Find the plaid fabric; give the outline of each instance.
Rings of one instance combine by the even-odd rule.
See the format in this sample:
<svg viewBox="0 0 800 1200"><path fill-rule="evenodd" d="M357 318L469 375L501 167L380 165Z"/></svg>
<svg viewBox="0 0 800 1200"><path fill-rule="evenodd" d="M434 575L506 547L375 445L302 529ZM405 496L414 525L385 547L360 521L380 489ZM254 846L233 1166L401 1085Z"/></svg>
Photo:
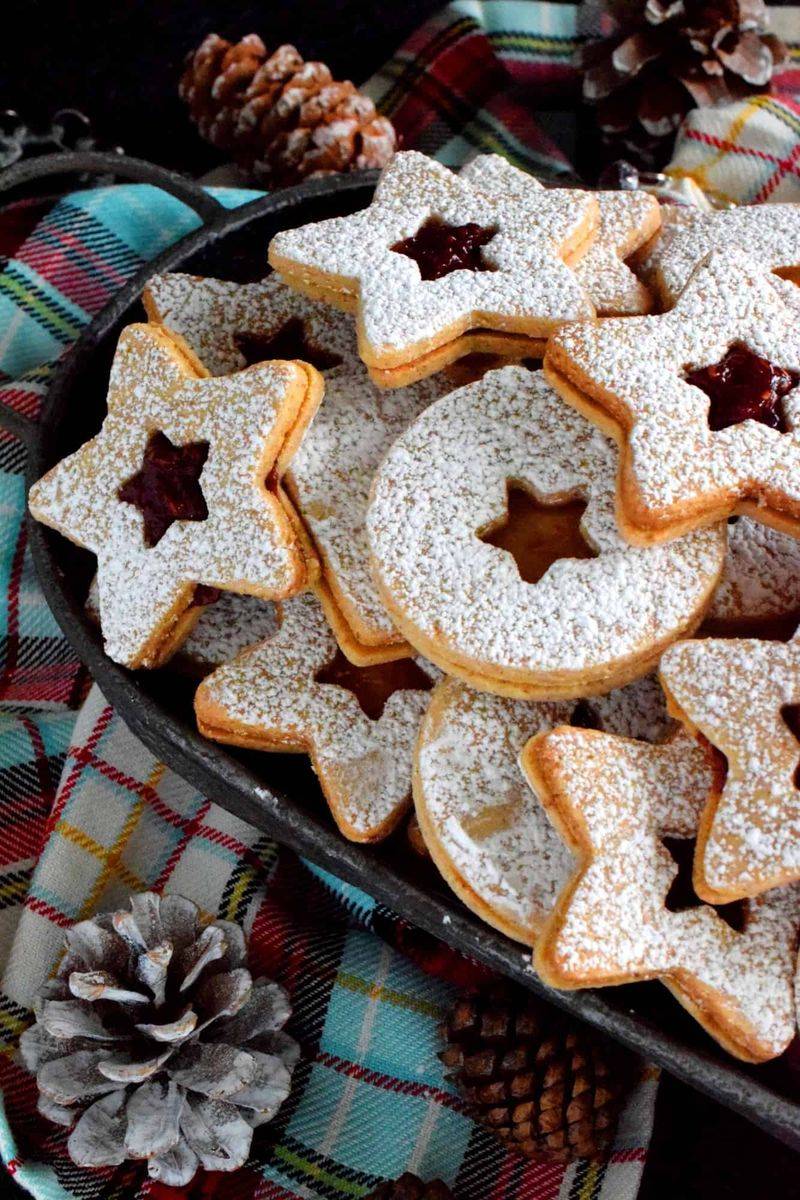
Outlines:
<svg viewBox="0 0 800 1200"><path fill-rule="evenodd" d="M208 1175L201 1186L203 1197L320 1198L334 1200L365 1195L380 1180L408 1169L452 1183L459 1200L632 1200L637 1191L652 1114L655 1080L648 1077L628 1105L609 1165L537 1166L510 1154L466 1116L438 1061L436 1025L457 990L449 979L477 978L476 970L431 940L412 942L412 949L439 977L425 972L374 934L395 923L372 899L322 873L312 874L295 858L197 793L138 744L94 687L78 719L63 758L71 724L68 713L16 719L3 738L0 780L4 817L3 894L25 903L5 910L4 946L17 926L2 972L3 1024L0 1087L6 1099L5 1121L0 1121L0 1151L17 1180L42 1199L172 1195L144 1182L141 1166L94 1172L77 1170L66 1156L64 1131L45 1124L35 1112L35 1084L10 1053L28 1019L30 996L58 958L63 930L75 920L124 903L130 891L150 887L175 891L194 899L205 913L240 922L249 936L252 969L284 982L293 999L292 1031L304 1048L291 1096L276 1121L257 1132L250 1160L236 1176ZM5 828L16 810L23 819L18 848L13 860ZM35 813L23 798L35 794ZM62 760L61 784L53 791Z"/></svg>
<svg viewBox="0 0 800 1200"><path fill-rule="evenodd" d="M162 1196L135 1165L105 1172L79 1171L66 1158L64 1133L36 1116L34 1082L14 1062L13 1051L36 988L56 962L64 928L76 919L122 902L130 891L150 886L185 893L208 913L241 921L251 938L253 968L282 980L294 995L294 1032L305 1050L292 1095L276 1122L258 1133L250 1163L233 1178L209 1176L190 1189L206 1197L328 1198L365 1195L378 1179L409 1169L453 1183L459 1200L613 1200L635 1197L650 1131L656 1080L648 1078L628 1105L609 1167L543 1168L512 1157L467 1118L436 1060L435 1024L459 984L474 978L477 968L396 920L367 896L305 865L192 790L137 743L94 688L75 723L74 707L87 684L37 589L26 547L22 450L9 435L0 434L0 490L4 521L0 552L4 598L0 648L0 1007L2 1015L0 1154L18 1181L41 1198ZM456 0L417 32L372 82L370 91L395 121L406 146L418 146L454 165L479 150L496 150L545 178L568 178L572 169L547 131L549 117L530 115L536 97L561 95L567 108L577 91L569 62L577 36L577 6L556 3ZM178 202L146 186L123 186L73 194L54 204L18 204L0 219L0 402L35 417L55 363L89 320L140 265L195 226L198 219ZM794 143L774 148L785 187L795 161ZM254 193L220 191L223 203L237 205Z"/></svg>
<svg viewBox="0 0 800 1200"><path fill-rule="evenodd" d="M666 173L676 178L690 178L720 203L800 202L800 104L789 99L781 99L771 96L761 96L714 110L696 110L688 115L677 140L675 153ZM796 8L797 27L800 31L800 8Z"/></svg>

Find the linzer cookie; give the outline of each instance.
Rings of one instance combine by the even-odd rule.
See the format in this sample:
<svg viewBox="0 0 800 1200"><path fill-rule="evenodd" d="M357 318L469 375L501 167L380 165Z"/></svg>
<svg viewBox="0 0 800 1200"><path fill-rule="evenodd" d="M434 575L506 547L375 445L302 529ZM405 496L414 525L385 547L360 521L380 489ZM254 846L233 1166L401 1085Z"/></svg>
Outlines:
<svg viewBox="0 0 800 1200"><path fill-rule="evenodd" d="M434 690L421 728L415 755L414 798L420 829L432 858L451 888L468 907L504 934L531 946L574 867L572 858L523 776L518 755L532 735L561 723L573 723L654 741L661 740L672 726L658 682L651 676L592 701L531 703L481 693L450 677L441 681Z"/></svg>
<svg viewBox="0 0 800 1200"><path fill-rule="evenodd" d="M149 282L144 301L151 316L179 333L212 372L226 372L242 366L246 356L295 358L307 361L325 374L325 401L305 435L284 483L314 543L322 568L322 602L343 651L359 666L409 655L411 649L395 628L378 597L370 573L364 524L369 490L374 472L393 441L431 401L448 388L444 380L432 380L387 394L374 386L357 354L351 319L292 291L275 277L247 285L175 274L157 277Z"/></svg>
<svg viewBox="0 0 800 1200"><path fill-rule="evenodd" d="M797 888L780 889L719 912L698 902L690 883L692 843L703 806L719 780L713 752L680 731L663 745L654 746L594 731L562 727L535 737L524 749L521 762L532 785L576 857L579 866L562 893L536 947L535 964L544 981L558 988L594 987L645 979L660 979L705 1029L735 1056L755 1063L778 1056L792 1040L795 1027L792 987L800 902Z"/></svg>
<svg viewBox="0 0 800 1200"><path fill-rule="evenodd" d="M692 277L674 309L664 315L612 320L562 329L548 343L544 373L565 399L618 440L623 449L618 484L618 515L623 532L629 541L645 544L668 539L738 512L800 537L800 295L798 287L767 272L740 250L712 254Z"/></svg>
<svg viewBox="0 0 800 1200"><path fill-rule="evenodd" d="M213 589L195 589L194 605L198 604L198 592L206 602L200 606L200 616L171 662L176 665L185 667L189 673L201 675L228 661L251 645L273 635L279 626L280 610L278 605L255 596L226 592L217 592ZM90 619L99 626L100 618L98 586L96 576L90 587L85 604L85 610Z"/></svg>
<svg viewBox="0 0 800 1200"><path fill-rule="evenodd" d="M645 275L657 290L665 307L672 307L697 266L709 253L739 247L745 250L763 267L800 284L800 204L761 204L753 206L736 206L729 209L705 211L692 209L681 209L681 220L668 222L648 250L644 265Z"/></svg>
<svg viewBox="0 0 800 1200"><path fill-rule="evenodd" d="M278 634L207 676L196 693L195 708L200 732L217 741L259 750L307 752L340 832L353 841L372 842L386 837L402 818L410 803L413 747L432 676L412 659L361 669L355 667L339 652L318 600L308 592L283 605L283 621Z"/></svg>
<svg viewBox="0 0 800 1200"><path fill-rule="evenodd" d="M512 199L488 195L440 164L414 151L397 154L382 174L372 205L354 215L322 221L276 234L269 248L270 263L292 287L356 313L359 353L377 381L393 387L436 370L460 354L483 350L502 352L502 334L512 338L511 353L520 357L522 339L529 339L531 355L558 324L594 316L594 305L568 265L588 249L600 221L597 202L585 192L538 192L523 206ZM492 334L492 346L475 343Z"/></svg>
<svg viewBox="0 0 800 1200"><path fill-rule="evenodd" d="M609 690L650 671L667 645L699 622L716 585L725 555L725 527L705 530L667 546L644 549L629 546L619 535L613 510L616 457L612 443L563 403L540 373L507 366L434 402L396 442L377 472L366 523L378 590L397 626L422 655L481 690L522 698L551 699L580 697Z"/></svg>
<svg viewBox="0 0 800 1200"><path fill-rule="evenodd" d="M800 539L771 528L748 517L734 517L728 520L728 546L722 577L704 621L703 631L729 635L789 633L800 623Z"/></svg>
<svg viewBox="0 0 800 1200"><path fill-rule="evenodd" d="M98 435L54 468L30 490L32 515L97 554L100 621L108 655L129 667L154 666L164 661L188 635L203 607L195 603L197 586L241 592L267 599L286 597L306 585L310 569L277 484L322 396L322 380L314 369L301 363L274 361L219 379L210 379L189 349L154 326L131 325L121 334L111 371L107 416Z"/></svg>
<svg viewBox="0 0 800 1200"><path fill-rule="evenodd" d="M723 785L714 789L700 819L694 875L697 892L713 902L726 902L800 880L800 642L780 643L753 639L707 640L679 643L665 655L659 670L673 710L692 732L700 732L726 759L727 769Z"/></svg>
<svg viewBox="0 0 800 1200"><path fill-rule="evenodd" d="M648 313L653 307L653 299L649 291L625 261L653 238L661 226L661 208L655 197L642 190L621 190L592 192L599 208L599 224L596 240L574 267L575 274L590 296L599 316ZM488 193L524 204L540 195L543 185L532 176L520 170L499 155L482 155L462 168L461 176ZM575 191L567 193L574 197Z"/></svg>

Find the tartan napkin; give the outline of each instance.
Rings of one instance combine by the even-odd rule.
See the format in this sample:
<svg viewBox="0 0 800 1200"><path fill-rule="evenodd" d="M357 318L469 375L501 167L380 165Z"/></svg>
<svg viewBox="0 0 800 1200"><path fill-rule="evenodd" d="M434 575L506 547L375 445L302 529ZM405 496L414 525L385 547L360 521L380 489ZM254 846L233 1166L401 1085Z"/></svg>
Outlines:
<svg viewBox="0 0 800 1200"><path fill-rule="evenodd" d="M134 1165L98 1173L79 1170L66 1157L64 1132L37 1117L33 1080L13 1061L14 1044L29 1019L32 994L56 962L64 928L76 920L121 903L130 891L153 887L184 893L209 914L240 921L251 939L252 968L282 980L294 997L293 1031L305 1050L291 1098L276 1121L255 1138L252 1159L236 1176L208 1175L186 1190L205 1197L334 1198L364 1196L377 1181L408 1169L452 1183L459 1200L632 1200L637 1192L652 1122L655 1077L646 1078L627 1107L608 1166L536 1166L511 1155L467 1117L436 1059L436 1022L460 983L475 977L476 968L439 946L410 938L395 918L364 894L306 865L190 788L135 740L94 687L75 718L87 681L41 597L26 546L23 448L0 432L2 619L0 638L0 1156L19 1182L42 1200L105 1197L165 1197ZM546 179L569 178L573 170L551 133L552 118L533 119L539 96L575 92L570 60L577 38L577 7L572 4L455 0L418 31L371 82L370 92L393 118L406 146L416 146L454 165L476 152L497 151ZM0 219L0 401L29 416L36 415L56 363L89 320L139 266L197 225L197 218L174 199L147 186L123 186L69 194L49 210L18 204ZM796 143L775 149L784 182L798 157ZM255 194L226 188L216 194L226 205L238 205ZM416 963L396 952L396 942L416 950Z"/></svg>

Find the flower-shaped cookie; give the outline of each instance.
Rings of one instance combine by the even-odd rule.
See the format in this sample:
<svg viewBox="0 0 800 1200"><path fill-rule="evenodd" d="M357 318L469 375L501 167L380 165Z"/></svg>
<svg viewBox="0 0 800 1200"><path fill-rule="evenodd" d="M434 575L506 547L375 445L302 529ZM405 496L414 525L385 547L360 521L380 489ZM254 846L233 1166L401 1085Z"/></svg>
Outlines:
<svg viewBox="0 0 800 1200"><path fill-rule="evenodd" d="M659 229L661 222L660 205L655 197L641 189L592 192L599 206L600 221L596 240L574 266L575 273L589 294L599 315L629 315L649 312L653 306L652 295L625 261L649 241ZM460 175L490 194L515 200L522 204L539 195L543 187L536 178L517 168L499 155L483 155L473 160L462 169Z"/></svg>
<svg viewBox="0 0 800 1200"><path fill-rule="evenodd" d="M800 282L800 204L761 204L750 206L735 206L729 209L707 211L681 208L679 220L665 222L663 230L646 253L645 274L658 292L665 307L674 304L698 264L712 251L725 251L733 245L743 246L766 270L772 270L796 282Z"/></svg>
<svg viewBox="0 0 800 1200"><path fill-rule="evenodd" d="M357 313L359 352L369 367L380 372L419 363L436 350L476 330L493 330L540 340L560 323L594 316L594 305L565 261L582 253L594 235L599 219L598 205L589 193L541 190L523 206L511 199L490 196L421 153L407 152L398 154L383 172L371 206L351 216L330 219L276 234L270 245L269 261L292 287ZM443 364L434 356L431 372Z"/></svg>
<svg viewBox="0 0 800 1200"><path fill-rule="evenodd" d="M444 678L435 688L421 727L415 755L414 798L420 827L427 848L444 878L467 906L505 934L531 946L571 873L574 861L523 776L518 753L533 735L559 724L572 723L651 741L662 740L671 726L661 689L652 675L592 701L532 703L481 693L452 678Z"/></svg>
<svg viewBox="0 0 800 1200"><path fill-rule="evenodd" d="M563 988L606 985L655 978L664 982L693 1016L732 1054L756 1063L779 1055L790 1042L795 1030L792 984L800 903L798 889L786 888L746 902L743 925L735 920L742 913L719 913L682 888L678 867L696 834L699 815L715 783L714 754L681 731L662 745L653 746L593 731L562 727L534 738L523 751L522 765L533 787L578 860L578 870L563 891L537 946L535 964L546 983Z"/></svg>
<svg viewBox="0 0 800 1200"><path fill-rule="evenodd" d="M681 642L666 652L659 669L672 708L692 731L699 731L728 760L724 785L713 792L700 820L694 875L697 892L715 903L754 895L800 878L800 641L785 643L752 639L708 640Z"/></svg>
<svg viewBox="0 0 800 1200"><path fill-rule="evenodd" d="M714 253L696 270L674 309L663 315L611 320L561 329L548 343L544 373L564 398L622 443L622 459L618 482L618 517L627 539L642 544L668 539L696 527L721 520L736 510L800 536L800 299L800 289L766 271L735 247L729 253Z"/></svg>
<svg viewBox="0 0 800 1200"><path fill-rule="evenodd" d="M307 592L282 606L283 621L276 636L251 648L207 677L196 692L195 707L199 730L207 737L229 744L270 751L307 751L333 816L342 833L353 841L372 842L387 837L407 810L410 801L413 746L432 678L413 660L381 664L363 669L353 667L340 653L316 596Z"/></svg>
<svg viewBox="0 0 800 1200"><path fill-rule="evenodd" d="M480 689L524 699L564 699L605 692L651 671L666 646L699 623L722 569L726 527L701 530L663 547L631 547L621 538L613 512L617 454L611 442L562 402L540 373L506 366L432 403L396 441L376 473L367 519L367 531L378 590L396 624L421 655ZM495 540L520 492L530 511L525 517L521 560Z"/></svg>
<svg viewBox="0 0 800 1200"><path fill-rule="evenodd" d="M320 595L329 620L344 652L359 666L409 655L410 647L389 618L372 581L364 526L370 485L379 463L396 438L431 401L447 389L446 381L434 379L388 393L375 387L356 352L352 321L346 316L290 290L274 276L256 284L243 284L176 274L153 278L144 295L149 315L181 335L212 373L229 372L244 364L242 349L268 357L276 346L283 357L304 359L325 373L325 399L294 457L284 485L314 542L322 568Z"/></svg>
<svg viewBox="0 0 800 1200"><path fill-rule="evenodd" d="M32 515L97 554L100 619L108 655L130 667L152 666L164 661L187 635L200 612L196 585L246 593L268 599L288 596L306 585L310 568L274 480L279 480L320 400L323 382L315 370L302 363L274 361L219 379L208 378L190 351L155 326L131 325L121 334L111 371L108 396L108 414L98 435L55 467L31 489L29 501Z"/></svg>

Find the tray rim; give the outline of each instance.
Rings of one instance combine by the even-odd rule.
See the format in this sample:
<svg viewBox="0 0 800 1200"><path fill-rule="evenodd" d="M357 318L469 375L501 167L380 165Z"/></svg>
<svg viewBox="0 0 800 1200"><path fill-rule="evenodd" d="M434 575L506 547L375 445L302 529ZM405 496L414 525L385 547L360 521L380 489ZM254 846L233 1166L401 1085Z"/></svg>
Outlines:
<svg viewBox="0 0 800 1200"><path fill-rule="evenodd" d="M709 1039L709 1048L693 1047L643 1017L606 1004L601 990L556 991L545 986L530 966L530 951L493 930L460 904L455 895L434 896L371 859L369 848L348 842L333 828L309 823L308 814L292 808L292 799L279 789L272 789L222 747L203 739L195 729L170 714L137 685L137 674L112 662L103 651L95 630L61 583L51 548L58 536L28 516L28 533L37 575L50 608L69 643L130 729L151 751L215 802L335 875L346 880L437 937L612 1036L652 1062L756 1124L800 1152L800 1105L751 1075ZM374 187L376 171L312 181L221 211L208 223L189 233L135 273L86 327L58 365L35 426L13 431L27 444L26 485L30 486L49 465L44 447L87 362L139 296L146 280L156 273L179 269L192 255L260 217L277 216L329 196L363 192Z"/></svg>

